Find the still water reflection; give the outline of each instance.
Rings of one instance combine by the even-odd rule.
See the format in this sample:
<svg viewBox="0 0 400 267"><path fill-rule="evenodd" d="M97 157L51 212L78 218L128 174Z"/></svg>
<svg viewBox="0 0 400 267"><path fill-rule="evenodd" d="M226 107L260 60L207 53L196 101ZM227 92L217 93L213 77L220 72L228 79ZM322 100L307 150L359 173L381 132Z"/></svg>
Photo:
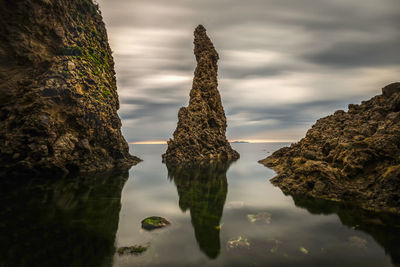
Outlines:
<svg viewBox="0 0 400 267"><path fill-rule="evenodd" d="M129 170L86 176L28 182L0 180L0 198L2 205L0 212L0 266L318 266L398 266L400 262L400 218L383 214L373 214L344 205L319 200L287 196L267 181L275 175L272 171L256 162L285 144L235 144L235 149L241 153L241 159L228 166L216 166L206 169L169 169L161 163L161 155L167 148L163 145L135 145L134 152L145 161ZM142 231L140 221L149 216L162 216L171 221L171 225L163 229L151 231ZM120 255L114 252L117 247L141 245L149 248L141 255Z"/></svg>
<svg viewBox="0 0 400 267"><path fill-rule="evenodd" d="M15 180L7 181L5 176L0 182L0 193L2 206L0 210L0 266L4 267L13 266L110 266L113 260L115 235L117 230L121 203L120 198L122 188L128 177L128 170L113 172L60 179L43 180L37 179L30 181Z"/></svg>
<svg viewBox="0 0 400 267"><path fill-rule="evenodd" d="M177 188L179 199L179 207L184 212L190 209L191 222L193 226L196 239L198 243L200 250L206 254L209 258L214 259L219 255L220 249L220 223L227 194L228 187L226 173L230 164L222 165L220 164L206 167L188 168L178 168L168 167L168 177L173 180Z"/></svg>
<svg viewBox="0 0 400 267"><path fill-rule="evenodd" d="M148 250L140 256L114 256L114 266L283 266L391 266L398 262L400 238L399 219L392 216L369 214L352 208L323 201L295 198L286 195L267 181L275 175L272 171L257 163L258 160L287 144L235 144L235 149L241 153L241 159L229 166L220 166L208 169L189 170L185 169L169 169L161 163L160 155L167 148L163 145L136 145L133 150L145 161L131 169L132 176L127 182L122 193L122 207L115 246L148 245ZM171 221L172 225L164 229L151 232L140 230L140 220L152 215L165 217Z"/></svg>

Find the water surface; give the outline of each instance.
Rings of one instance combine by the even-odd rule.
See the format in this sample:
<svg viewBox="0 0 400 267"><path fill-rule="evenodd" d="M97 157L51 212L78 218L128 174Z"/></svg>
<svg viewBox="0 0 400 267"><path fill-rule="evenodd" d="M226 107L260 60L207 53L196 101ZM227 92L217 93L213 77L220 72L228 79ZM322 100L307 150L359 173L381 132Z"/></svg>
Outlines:
<svg viewBox="0 0 400 267"><path fill-rule="evenodd" d="M234 148L241 154L241 158L230 165L222 165L197 169L168 169L161 161L161 155L166 149L166 145L136 145L130 148L145 161L130 169L61 179L38 179L27 181L1 179L0 184L0 266L176 266L398 266L400 262L400 218L383 214L372 214L352 207L319 200L286 196L268 181L275 175L273 171L256 162L285 144L269 144L234 144ZM164 229L149 231L142 230L140 221L149 216L164 216L172 224ZM148 250L139 255L120 255L114 251L121 246L148 245Z"/></svg>
<svg viewBox="0 0 400 267"><path fill-rule="evenodd" d="M393 266L392 261L399 263L400 230L391 216L373 215L352 208L321 201L286 196L268 181L275 175L273 171L256 162L278 148L289 144L275 143L273 144L234 144L234 148L241 154L241 159L228 166L220 166L212 169L184 170L169 170L161 163L160 156L166 149L166 145L135 145L132 150L145 161L130 170L130 177L122 192L122 203L116 240L116 247L138 244L146 244L150 248L140 256L114 256L114 266L286 266ZM167 228L150 232L141 230L140 222L143 218L154 215L165 217L173 223Z"/></svg>

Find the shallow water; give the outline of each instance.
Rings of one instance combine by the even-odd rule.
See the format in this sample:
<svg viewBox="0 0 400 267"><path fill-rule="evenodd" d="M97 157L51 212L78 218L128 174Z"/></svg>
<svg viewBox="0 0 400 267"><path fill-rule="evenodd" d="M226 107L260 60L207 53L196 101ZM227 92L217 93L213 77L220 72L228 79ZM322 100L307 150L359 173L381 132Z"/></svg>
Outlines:
<svg viewBox="0 0 400 267"><path fill-rule="evenodd" d="M18 181L2 182L0 199L3 206L0 211L0 266L322 266L392 266L400 263L400 218L381 214L371 214L354 208L325 201L286 196L268 181L275 175L273 171L256 162L285 144L270 144L233 144L234 148L241 154L241 159L229 166L216 166L212 169L190 170L169 170L161 161L161 155L166 149L166 145L133 145L134 154L145 160L129 171L111 172L102 174L61 179L24 182ZM163 216L171 222L171 226L150 232L141 229L141 220L149 216ZM141 255L119 255L114 248L134 245L149 246Z"/></svg>
<svg viewBox="0 0 400 267"><path fill-rule="evenodd" d="M394 218L372 218L368 215L323 201L315 201L307 199L296 199L296 204L291 196L286 196L268 181L275 175L273 171L256 162L285 144L234 144L235 149L241 154L241 159L232 164L227 171L223 167L204 174L204 170L194 173L169 171L160 161L160 155L167 147L163 145L135 145L134 152L145 161L130 170L130 177L122 192L122 206L116 238L117 247L138 244L149 244L149 249L140 256L114 256L113 266L147 265L152 266L238 266L295 266L392 266L390 254L399 255L400 241L399 228L382 225L384 220L389 223ZM173 224L165 229L149 232L141 230L140 222L143 218L154 215L166 217ZM383 240L387 248L375 241L372 235ZM365 222L365 217L370 220L375 219L376 223Z"/></svg>

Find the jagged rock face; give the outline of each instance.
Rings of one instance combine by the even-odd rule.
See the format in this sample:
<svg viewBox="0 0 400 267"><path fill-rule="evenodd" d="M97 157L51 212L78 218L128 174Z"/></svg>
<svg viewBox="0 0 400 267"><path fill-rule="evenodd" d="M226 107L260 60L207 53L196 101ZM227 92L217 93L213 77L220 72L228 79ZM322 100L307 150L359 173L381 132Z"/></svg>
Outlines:
<svg viewBox="0 0 400 267"><path fill-rule="evenodd" d="M108 42L105 26L99 11L95 4L90 0L2 0L0 4L0 32L2 37L0 41L0 146L1 153L0 165L7 174L14 172L35 172L41 175L63 173L74 171L92 171L110 168L119 165L134 164L139 160L129 154L127 144L120 131L121 123L117 113L119 106L113 60Z"/></svg>
<svg viewBox="0 0 400 267"><path fill-rule="evenodd" d="M190 99L188 107L183 107L179 110L178 117L178 125L173 135L174 139L168 141L168 148L166 152L163 156L163 162L173 165L180 164L192 164L203 163L212 161L217 162L225 162L234 160L239 158L239 154L232 149L225 136L227 123L218 88L217 74L218 68L217 63L219 56L206 33L206 29L200 24L194 32L194 52L197 62L197 66L195 70L192 88L190 94Z"/></svg>
<svg viewBox="0 0 400 267"><path fill-rule="evenodd" d="M286 193L293 195L306 195L319 198L348 202L370 210L400 213L400 83L393 83L382 89L383 94L374 97L368 101L364 101L359 105L349 104L349 112L337 111L332 115L321 119L307 132L306 137L297 143L279 150L260 162L265 165L277 171L278 175L271 180L273 184L277 185Z"/></svg>

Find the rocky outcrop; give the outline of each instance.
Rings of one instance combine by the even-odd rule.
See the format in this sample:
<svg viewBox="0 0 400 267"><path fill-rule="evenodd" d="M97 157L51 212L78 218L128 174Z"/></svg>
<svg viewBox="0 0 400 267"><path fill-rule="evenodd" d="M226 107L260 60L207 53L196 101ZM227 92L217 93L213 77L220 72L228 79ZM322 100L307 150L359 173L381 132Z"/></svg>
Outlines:
<svg viewBox="0 0 400 267"><path fill-rule="evenodd" d="M231 161L239 158L239 154L232 149L225 136L227 123L218 88L217 74L218 68L217 63L219 56L206 33L206 29L200 24L195 30L194 35L194 53L196 58L197 64L194 74L193 84L190 93L190 99L188 107L183 107L179 110L178 117L178 125L173 135L174 139L168 141L168 148L166 152L163 156L163 162L173 165L180 164L189 164L209 162L222 162Z"/></svg>
<svg viewBox="0 0 400 267"><path fill-rule="evenodd" d="M131 165L139 161L129 154L127 144L120 131L121 123L117 113L119 106L112 53L109 46L105 26L97 6L90 0L5 0L0 2L0 107L0 148L1 154L0 163L2 174L28 173L47 174L52 175L80 171L95 171L121 165Z"/></svg>
<svg viewBox="0 0 400 267"><path fill-rule="evenodd" d="M277 171L277 176L270 181L280 187L285 193L293 195L305 195L318 198L344 202L350 202L369 210L400 213L400 83L394 83L382 88L383 94L374 97L368 101L364 101L359 105L350 104L348 112L340 110L330 116L320 119L307 133L301 141L279 150L259 162Z"/></svg>

